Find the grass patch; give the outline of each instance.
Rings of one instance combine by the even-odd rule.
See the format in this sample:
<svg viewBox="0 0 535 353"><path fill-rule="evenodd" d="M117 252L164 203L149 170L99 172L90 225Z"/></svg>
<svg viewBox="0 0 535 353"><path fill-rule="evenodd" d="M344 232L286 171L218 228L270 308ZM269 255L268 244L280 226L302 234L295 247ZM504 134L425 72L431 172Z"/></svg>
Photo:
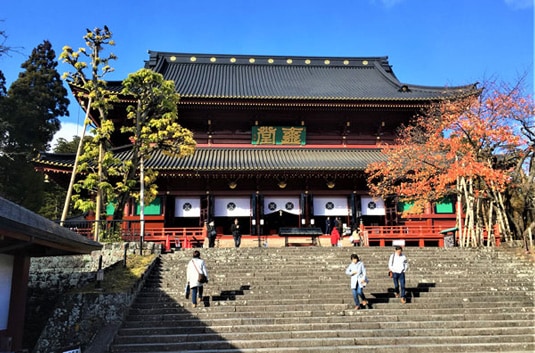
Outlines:
<svg viewBox="0 0 535 353"><path fill-rule="evenodd" d="M145 256L133 254L127 256L126 267L123 266L122 262L116 264L110 268L106 269L104 273L104 278L101 284L101 290L96 288L96 281L74 291L77 293L85 293L98 292L117 293L129 291L136 282L140 279L157 255L152 254L152 255Z"/></svg>

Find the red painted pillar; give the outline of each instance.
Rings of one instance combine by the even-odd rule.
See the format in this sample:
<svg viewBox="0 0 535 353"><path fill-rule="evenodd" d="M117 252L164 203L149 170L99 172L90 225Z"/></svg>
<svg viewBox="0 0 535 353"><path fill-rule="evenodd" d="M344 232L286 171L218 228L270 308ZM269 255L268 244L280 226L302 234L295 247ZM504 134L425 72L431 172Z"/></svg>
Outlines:
<svg viewBox="0 0 535 353"><path fill-rule="evenodd" d="M166 252L170 252L171 248L170 239L169 240L169 235L166 235L165 248L165 250Z"/></svg>
<svg viewBox="0 0 535 353"><path fill-rule="evenodd" d="M498 224L496 224L493 226L493 230L495 241L496 246L500 246L501 244L501 238L500 229Z"/></svg>

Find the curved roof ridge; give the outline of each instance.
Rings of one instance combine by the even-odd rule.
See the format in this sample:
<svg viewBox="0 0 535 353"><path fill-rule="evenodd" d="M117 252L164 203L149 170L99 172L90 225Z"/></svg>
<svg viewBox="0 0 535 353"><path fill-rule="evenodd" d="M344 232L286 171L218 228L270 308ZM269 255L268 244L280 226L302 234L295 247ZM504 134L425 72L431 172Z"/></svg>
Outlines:
<svg viewBox="0 0 535 353"><path fill-rule="evenodd" d="M453 88L404 84L395 76L387 56L365 57L337 57L262 55L202 54L149 51L150 57L145 66L160 73L168 80L173 80L177 91L183 98L196 99L247 99L308 100L381 101L425 101L447 99L479 93L470 84Z"/></svg>
<svg viewBox="0 0 535 353"><path fill-rule="evenodd" d="M221 64L246 63L260 65L284 65L291 64L295 66L327 65L336 66L361 65L368 66L370 62L377 62L381 65L391 68L388 62L388 56L362 56L355 57L351 56L347 56L285 55L247 54L221 54L199 53L187 53L171 52L153 51L149 50L150 59L146 62L146 66L156 68L161 61L168 61L178 63L200 63Z"/></svg>
<svg viewBox="0 0 535 353"><path fill-rule="evenodd" d="M447 85L443 86L434 86L422 85L406 83L402 83L402 85L406 85L412 89L419 89L426 90L424 89L449 90L479 90L477 87L478 83L477 82L475 83L462 85L450 86Z"/></svg>

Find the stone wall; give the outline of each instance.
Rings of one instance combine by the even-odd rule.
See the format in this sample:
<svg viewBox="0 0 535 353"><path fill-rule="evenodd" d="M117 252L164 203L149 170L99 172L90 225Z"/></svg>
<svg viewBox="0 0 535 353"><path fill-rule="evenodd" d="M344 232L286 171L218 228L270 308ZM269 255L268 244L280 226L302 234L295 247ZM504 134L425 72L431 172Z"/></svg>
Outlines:
<svg viewBox="0 0 535 353"><path fill-rule="evenodd" d="M130 303L135 292L116 294L93 293L83 294L65 294L72 289L79 288L95 281L101 256L104 270L114 265L122 263L126 255L139 253L139 243L113 243L104 245L102 250L86 255L32 258L30 269L23 346L34 352L52 352L56 349L74 344L87 344L98 328L107 323L117 320L125 306ZM150 243L144 243L143 253L157 253L161 252L161 246Z"/></svg>

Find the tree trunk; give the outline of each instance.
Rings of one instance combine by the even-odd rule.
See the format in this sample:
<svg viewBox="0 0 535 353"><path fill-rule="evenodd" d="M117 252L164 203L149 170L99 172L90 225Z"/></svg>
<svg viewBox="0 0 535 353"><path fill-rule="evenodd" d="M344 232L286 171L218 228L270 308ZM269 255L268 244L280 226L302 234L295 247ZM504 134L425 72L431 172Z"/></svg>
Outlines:
<svg viewBox="0 0 535 353"><path fill-rule="evenodd" d="M98 242L99 240L101 225L101 218L103 198L103 191L101 187L103 169L102 165L104 156L104 142L101 140L99 143L98 169L99 183L97 189L95 211L95 217L94 236L94 240Z"/></svg>
<svg viewBox="0 0 535 353"><path fill-rule="evenodd" d="M76 172L83 145L85 134L89 120L88 115L89 117L89 112L92 100L93 98L89 97L86 110L82 132L76 154L71 176L64 205L62 214L60 222L60 225L63 226L67 216L72 195L72 191L73 187L76 177Z"/></svg>

